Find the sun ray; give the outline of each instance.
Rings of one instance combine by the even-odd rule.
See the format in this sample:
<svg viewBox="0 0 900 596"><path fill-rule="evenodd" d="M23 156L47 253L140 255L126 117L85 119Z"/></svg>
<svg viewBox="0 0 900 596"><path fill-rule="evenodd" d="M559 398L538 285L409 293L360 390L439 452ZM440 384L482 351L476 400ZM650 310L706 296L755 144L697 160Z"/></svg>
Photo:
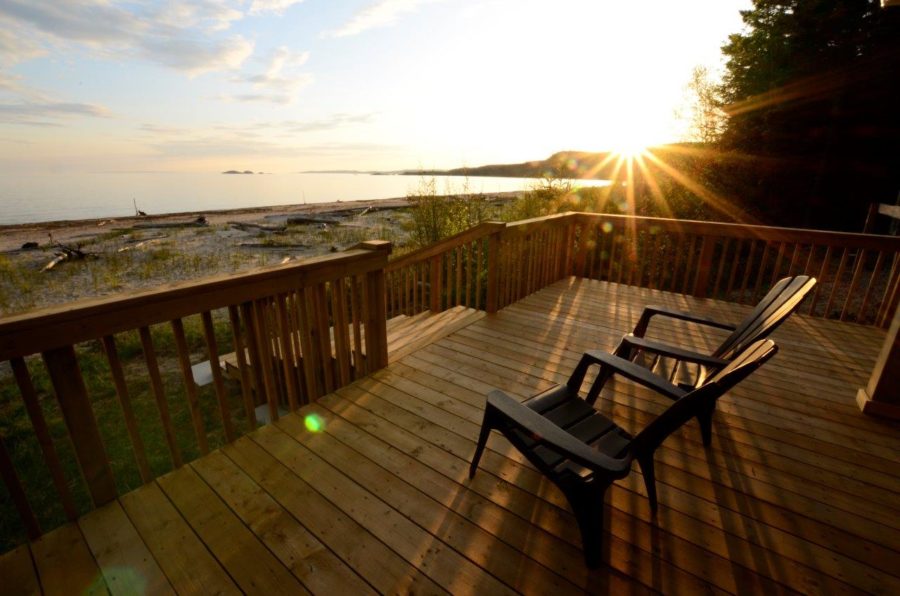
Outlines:
<svg viewBox="0 0 900 596"><path fill-rule="evenodd" d="M711 206L738 222L745 223L758 223L748 213L727 199L712 191L700 183L668 164L648 150L646 154L648 159L677 182L695 194Z"/></svg>

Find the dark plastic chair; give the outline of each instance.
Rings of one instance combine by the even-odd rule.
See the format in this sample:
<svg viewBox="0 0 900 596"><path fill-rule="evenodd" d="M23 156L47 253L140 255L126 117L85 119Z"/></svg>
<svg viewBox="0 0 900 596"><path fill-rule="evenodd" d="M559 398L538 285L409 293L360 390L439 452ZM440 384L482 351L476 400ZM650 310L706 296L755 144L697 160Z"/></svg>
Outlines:
<svg viewBox="0 0 900 596"><path fill-rule="evenodd" d="M480 435L470 468L470 478L474 476L491 430L498 430L564 493L578 521L582 537L586 564L590 567L600 566L603 523L603 502L606 490L612 482L629 474L633 460L637 460L642 470L652 508L656 508L653 456L656 449L668 436L701 411L713 407L717 399L774 355L778 349L771 340L761 340L749 346L694 390L686 391L632 362L608 353L593 351L585 353L567 383L550 389L522 403L498 390L489 393ZM595 365L621 375L673 400L670 406L633 437L578 396L579 390L590 367Z"/></svg>
<svg viewBox="0 0 900 596"><path fill-rule="evenodd" d="M673 362L667 378L671 381L675 379L680 365L687 363L695 365L696 373L691 381L676 383L680 388L688 391L700 386L708 376L723 368L747 346L770 335L794 312L808 293L816 285L816 279L805 275L780 279L760 301L749 315L736 326L702 317L694 313L674 310L659 306L646 306L633 332L624 336L613 354L632 361L649 354L653 357L645 367L653 373L665 357ZM657 316L666 317L731 331L730 335L710 354L702 354L644 337L652 319ZM708 410L701 410L697 416L700 426L704 445L710 445L712 432L712 420L715 410L714 402ZM594 404L612 371L601 370L587 397L589 403Z"/></svg>

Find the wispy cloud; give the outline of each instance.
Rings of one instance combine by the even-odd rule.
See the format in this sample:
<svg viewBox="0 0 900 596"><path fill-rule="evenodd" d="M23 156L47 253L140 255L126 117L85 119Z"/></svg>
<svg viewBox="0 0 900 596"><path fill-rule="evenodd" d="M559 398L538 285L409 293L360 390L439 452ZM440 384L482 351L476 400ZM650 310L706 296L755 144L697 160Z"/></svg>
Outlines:
<svg viewBox="0 0 900 596"><path fill-rule="evenodd" d="M223 96L225 101L254 102L265 102L277 104L289 104L295 101L300 90L313 82L313 76L308 73L299 73L295 70L305 64L309 58L309 52L295 52L284 46L275 49L269 58L267 66L263 72L243 75L232 78L232 82L252 84L255 91L251 93L245 93Z"/></svg>
<svg viewBox="0 0 900 596"><path fill-rule="evenodd" d="M303 2L303 0L254 0L249 9L249 13L253 15L266 13L283 14L287 9L296 4Z"/></svg>
<svg viewBox="0 0 900 596"><path fill-rule="evenodd" d="M22 83L21 77L0 72L0 123L33 126L60 126L60 120L82 117L111 117L110 111L101 105L64 101Z"/></svg>
<svg viewBox="0 0 900 596"><path fill-rule="evenodd" d="M62 2L55 0L3 0L0 4L0 18L38 38L42 36L45 46L55 42L78 44L104 55L133 54L192 75L212 71L238 68L253 52L253 43L238 35L225 36L220 33L227 30L233 22L243 17L243 13L224 0L172 0L154 5L140 3L121 6L102 0L82 0L74 2ZM0 52L5 46L0 39Z"/></svg>
<svg viewBox="0 0 900 596"><path fill-rule="evenodd" d="M55 125L56 123L47 121L46 119L54 119L85 116L94 117L107 117L111 114L105 107L81 103L53 102L22 102L20 103L8 103L0 104L0 122L7 123L41 126Z"/></svg>
<svg viewBox="0 0 900 596"><path fill-rule="evenodd" d="M403 14L413 12L421 5L438 2L442 0L381 0L356 13L350 20L337 29L324 32L322 37L332 37L337 38L357 35L367 30L392 24Z"/></svg>

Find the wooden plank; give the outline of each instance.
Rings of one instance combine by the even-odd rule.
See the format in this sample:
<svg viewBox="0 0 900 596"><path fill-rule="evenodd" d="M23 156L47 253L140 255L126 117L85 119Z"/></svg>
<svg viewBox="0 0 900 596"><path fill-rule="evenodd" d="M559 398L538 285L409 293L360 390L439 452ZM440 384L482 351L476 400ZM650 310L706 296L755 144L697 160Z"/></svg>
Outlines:
<svg viewBox="0 0 900 596"><path fill-rule="evenodd" d="M197 443L200 452L203 456L209 452L208 440L202 415L199 404L199 398L191 367L190 354L184 332L183 324L180 319L176 319L171 322L176 348L177 357L181 370L186 398Z"/></svg>
<svg viewBox="0 0 900 596"><path fill-rule="evenodd" d="M556 590L571 591L576 587L566 580L504 542L500 541L477 525L456 512L452 498L448 498L449 510L434 500L435 492L442 492L439 480L417 488L400 480L407 473L413 476L427 475L427 470L421 466L412 465L404 468L400 477L380 466L385 464L383 454L377 464L333 437L329 432L307 437L302 421L297 417L285 417L278 426L296 438L302 438L304 445L333 466L339 466L359 484L414 521L434 536L444 541L480 567L494 575L509 586L519 591L533 590L541 594ZM327 411L317 408L317 412L325 418L327 428L333 419Z"/></svg>
<svg viewBox="0 0 900 596"><path fill-rule="evenodd" d="M115 499L117 492L111 468L80 370L74 349L70 346L46 352L42 354L46 366L77 457L80 469L87 485L94 506L99 506Z"/></svg>
<svg viewBox="0 0 900 596"><path fill-rule="evenodd" d="M131 403L123 370L116 347L114 336L106 336L101 340L109 364L119 402L122 409L124 419L134 455L137 463L141 478L144 483L151 481L153 477Z"/></svg>
<svg viewBox="0 0 900 596"><path fill-rule="evenodd" d="M288 406L290 411L294 411L300 406L300 390L295 373L296 368L300 366L300 361L295 355L293 341L294 329L291 325L287 305L288 295L280 295L275 297L274 303L278 345L280 352L280 361L288 399Z"/></svg>
<svg viewBox="0 0 900 596"><path fill-rule="evenodd" d="M22 545L18 547L0 555L0 577L3 581L3 593L9 596L36 596L42 594L40 585L28 545Z"/></svg>
<svg viewBox="0 0 900 596"><path fill-rule="evenodd" d="M244 437L223 448L223 452L321 541L380 593L417 593L438 594L447 592L416 568L410 565L370 533L364 524L357 522L316 490L317 482L307 483L291 471L249 437Z"/></svg>
<svg viewBox="0 0 900 596"><path fill-rule="evenodd" d="M10 363L21 395L37 439L40 446L45 463L50 471L53 482L68 520L72 521L77 518L78 513L46 422L44 417L42 408L34 388L31 378L24 360L20 358L15 358Z"/></svg>
<svg viewBox="0 0 900 596"><path fill-rule="evenodd" d="M199 474L242 521L312 593L375 594L374 590L266 492L262 489L230 459L219 451L196 461L192 465Z"/></svg>
<svg viewBox="0 0 900 596"><path fill-rule="evenodd" d="M152 554L174 589L178 593L207 594L211 593L228 594L240 594L239 589L185 521L156 483L151 483L120 497L120 501L131 522Z"/></svg>
<svg viewBox="0 0 900 596"><path fill-rule="evenodd" d="M323 461L317 456L276 428L264 427L253 434L253 439L292 471L325 495L359 523L363 523L382 541L450 592L485 590L498 594L513 593L510 589L444 544L435 541L433 537L420 527Z"/></svg>
<svg viewBox="0 0 900 596"><path fill-rule="evenodd" d="M182 459L175 435L163 384L149 328L142 326L139 330L142 347L155 400L165 438L170 454L173 466L177 468L182 465Z"/></svg>
<svg viewBox="0 0 900 596"><path fill-rule="evenodd" d="M108 594L107 586L93 557L77 525L70 523L48 533L33 542L31 548L43 592L48 595L89 594Z"/></svg>
<svg viewBox="0 0 900 596"><path fill-rule="evenodd" d="M162 477L156 481L204 544L243 591L249 593L274 594L309 594L307 590L289 571L253 534L216 495L189 465Z"/></svg>
<svg viewBox="0 0 900 596"><path fill-rule="evenodd" d="M122 508L118 501L114 501L83 516L78 523L86 542L99 566L103 578L111 594L175 594L172 587Z"/></svg>

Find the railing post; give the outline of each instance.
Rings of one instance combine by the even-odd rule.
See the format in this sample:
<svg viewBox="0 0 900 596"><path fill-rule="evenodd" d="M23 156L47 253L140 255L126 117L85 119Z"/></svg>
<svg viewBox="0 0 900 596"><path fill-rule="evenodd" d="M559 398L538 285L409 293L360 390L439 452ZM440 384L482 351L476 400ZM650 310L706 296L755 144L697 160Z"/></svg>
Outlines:
<svg viewBox="0 0 900 596"><path fill-rule="evenodd" d="M566 216L566 223L563 238L564 245L562 253L562 266L559 270L559 278L574 275L573 248L575 228L577 221L577 215L574 213L568 213Z"/></svg>
<svg viewBox="0 0 900 596"><path fill-rule="evenodd" d="M98 507L117 498L117 491L110 464L91 405L75 352L72 345L47 351L42 354L46 366L75 451L77 460L90 493L93 504Z"/></svg>
<svg viewBox="0 0 900 596"><path fill-rule="evenodd" d="M486 313L496 313L499 308L499 288L501 241L501 234L507 225L502 222L485 222L496 228L488 237L487 289L486 306Z"/></svg>
<svg viewBox="0 0 900 596"><path fill-rule="evenodd" d="M430 309L431 313L437 313L443 311L442 304L441 267L442 255L438 254L429 259L429 287Z"/></svg>
<svg viewBox="0 0 900 596"><path fill-rule="evenodd" d="M857 402L863 413L878 416L900 420L900 307L895 311L890 328L867 385L859 389L857 395Z"/></svg>
<svg viewBox="0 0 900 596"><path fill-rule="evenodd" d="M692 294L696 297L704 299L707 295L707 288L712 265L712 261L715 245L715 239L710 236L703 236L697 274Z"/></svg>
<svg viewBox="0 0 900 596"><path fill-rule="evenodd" d="M364 307L366 315L365 320L366 364L367 373L371 373L388 365L388 357L386 328L387 312L385 274L384 270L391 250L391 243L387 241L373 240L360 243L357 248L383 252L383 259L378 268L366 273L365 292L367 303Z"/></svg>

